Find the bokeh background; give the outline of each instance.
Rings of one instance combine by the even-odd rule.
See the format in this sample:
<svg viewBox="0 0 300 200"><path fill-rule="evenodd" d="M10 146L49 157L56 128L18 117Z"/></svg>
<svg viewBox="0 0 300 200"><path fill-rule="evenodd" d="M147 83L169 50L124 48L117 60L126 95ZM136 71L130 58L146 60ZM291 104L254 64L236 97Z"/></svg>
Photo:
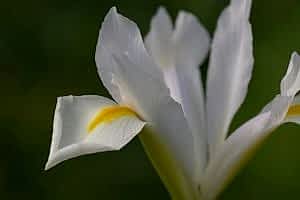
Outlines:
<svg viewBox="0 0 300 200"><path fill-rule="evenodd" d="M147 34L151 17L159 5L164 5L174 18L181 8L193 12L212 34L218 16L228 1L224 0L121 0L117 1L107 0L12 0L1 2L0 23L0 89L1 93L0 126L0 200L19 199L60 200L73 199L105 200L132 199L170 199L167 193L143 151L137 138L121 151L90 155L67 161L47 172L43 170L48 154L51 136L53 112L56 104L56 97L71 94L77 95L90 94L109 95L98 79L94 59L94 54L99 28L104 16L110 7L116 5L121 13L137 22L143 34ZM251 21L253 25L255 65L247 99L236 116L231 127L231 131L250 117L255 115L261 108L279 92L279 83L286 69L290 54L294 50L300 50L300 0L253 0L253 7ZM221 196L220 199L300 199L300 126L288 124L276 130L256 155ZM207 63L201 68L205 74Z"/></svg>

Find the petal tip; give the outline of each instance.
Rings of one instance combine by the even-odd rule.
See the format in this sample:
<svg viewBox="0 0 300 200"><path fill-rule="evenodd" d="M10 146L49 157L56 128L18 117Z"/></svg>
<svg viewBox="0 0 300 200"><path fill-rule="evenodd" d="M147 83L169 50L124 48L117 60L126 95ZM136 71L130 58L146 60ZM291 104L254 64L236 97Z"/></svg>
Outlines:
<svg viewBox="0 0 300 200"><path fill-rule="evenodd" d="M66 159L61 159L60 156L61 156L59 152L55 152L55 153L50 154L44 168L45 171L49 171L47 170L51 169L57 165L61 163L65 160L69 159L67 156Z"/></svg>
<svg viewBox="0 0 300 200"><path fill-rule="evenodd" d="M292 55L292 59L300 59L300 56L298 52L297 51L293 51Z"/></svg>
<svg viewBox="0 0 300 200"><path fill-rule="evenodd" d="M153 18L151 23L153 24L154 23L161 23L165 22L165 24L172 24L172 21L170 16L167 10L164 6L159 6L159 7L156 12Z"/></svg>
<svg viewBox="0 0 300 200"><path fill-rule="evenodd" d="M118 7L115 6L111 7L108 13L112 13L116 14L117 12L117 8Z"/></svg>
<svg viewBox="0 0 300 200"><path fill-rule="evenodd" d="M45 171L47 171L53 167L54 167L54 166L53 162L49 159L46 164L44 168Z"/></svg>
<svg viewBox="0 0 300 200"><path fill-rule="evenodd" d="M166 14L167 12L167 10L165 6L159 6L159 8L157 10L157 14Z"/></svg>
<svg viewBox="0 0 300 200"><path fill-rule="evenodd" d="M47 171L52 167L47 163L49 162L47 162L44 168L45 171Z"/></svg>
<svg viewBox="0 0 300 200"><path fill-rule="evenodd" d="M116 7L114 6L110 8L104 19L103 24L105 24L105 21L109 21L111 20L113 21L118 19L118 12Z"/></svg>
<svg viewBox="0 0 300 200"><path fill-rule="evenodd" d="M189 16L194 17L194 16L191 12L184 10L180 10L178 14L178 16L184 17L185 16Z"/></svg>

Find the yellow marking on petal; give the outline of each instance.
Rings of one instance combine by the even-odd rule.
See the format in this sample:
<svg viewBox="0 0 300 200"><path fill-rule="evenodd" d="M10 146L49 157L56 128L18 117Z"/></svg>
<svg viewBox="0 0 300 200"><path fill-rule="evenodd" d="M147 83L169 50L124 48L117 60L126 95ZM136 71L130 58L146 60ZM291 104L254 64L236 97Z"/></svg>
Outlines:
<svg viewBox="0 0 300 200"><path fill-rule="evenodd" d="M300 105L291 105L288 110L287 115L287 116L296 115L300 115Z"/></svg>
<svg viewBox="0 0 300 200"><path fill-rule="evenodd" d="M134 116L138 117L138 116L134 111L129 108L124 106L114 105L112 106L110 106L102 108L90 121L87 127L88 134L89 133L90 133L99 125L103 123L109 123L121 117L126 116Z"/></svg>

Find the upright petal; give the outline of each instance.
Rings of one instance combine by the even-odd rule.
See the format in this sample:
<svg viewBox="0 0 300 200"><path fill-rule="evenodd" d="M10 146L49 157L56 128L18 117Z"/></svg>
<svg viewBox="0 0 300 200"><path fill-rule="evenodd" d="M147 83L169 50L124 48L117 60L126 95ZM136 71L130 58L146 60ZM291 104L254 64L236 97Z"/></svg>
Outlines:
<svg viewBox="0 0 300 200"><path fill-rule="evenodd" d="M119 103L127 105L137 112L156 132L160 143L166 148L178 164L176 167L182 169L189 178L193 177L194 171L194 156L193 135L191 134L180 105L170 97L169 91L164 82L162 73L152 58L145 49L138 27L135 23L117 13L113 7L105 18L101 29L97 46L96 57L96 61L100 76L106 84L108 90L113 90L109 85L114 85L120 95ZM106 77L106 74L111 74L111 76Z"/></svg>
<svg viewBox="0 0 300 200"><path fill-rule="evenodd" d="M145 38L145 44L147 49L151 55L160 66L160 67L165 66L169 66L173 65L173 54L174 54L171 40L172 40L173 29L173 25L171 19L171 18L164 7L160 7L157 12L154 16L151 21L151 27L150 31L146 37Z"/></svg>
<svg viewBox="0 0 300 200"><path fill-rule="evenodd" d="M207 31L197 19L195 16L190 13L183 11L180 12L176 20L176 25L174 30L173 28L171 19L164 7L160 7L151 22L151 28L145 40L147 48L164 74L165 81L170 90L172 96L176 101L181 102L181 98L185 95L181 95L181 83L179 83L180 73L175 70L179 67L181 71L187 71L186 74L191 74L196 70L190 68L198 68L199 64L202 64L208 52L210 39ZM199 80L199 76L195 79ZM199 75L199 72L195 73Z"/></svg>
<svg viewBox="0 0 300 200"><path fill-rule="evenodd" d="M206 149L207 143L205 127L205 121L203 91L201 77L198 67L202 63L206 56L209 48L209 43L210 39L208 33L195 16L190 13L183 11L180 12L177 18L174 31L171 22L170 17L164 8L159 8L158 12L152 19L150 31L146 38L146 44L149 51L164 74L164 78L167 85L173 98L182 105L184 113L187 119L189 126L193 132L195 147L197 167L197 172L201 174L201 169L198 169L204 167L206 163Z"/></svg>
<svg viewBox="0 0 300 200"><path fill-rule="evenodd" d="M175 48L175 67L178 84L178 89L180 92L180 102L182 106L189 125L194 135L195 150L199 167L198 171L196 175L200 180L202 171L206 165L208 152L207 151L208 142L206 128L205 110L203 89L200 70L199 72L199 65L201 65L207 55L209 49L210 39L209 34L195 16L190 13L181 10L176 20L176 24L173 36L173 40Z"/></svg>
<svg viewBox="0 0 300 200"><path fill-rule="evenodd" d="M177 17L175 25L175 29L173 34L173 38L175 47L175 63L184 63L188 66L181 66L179 67L184 68L188 71L190 67L191 68L197 68L198 70L199 65L203 62L207 55L208 51L210 47L210 37L207 31L197 18L191 13L184 11L180 11Z"/></svg>
<svg viewBox="0 0 300 200"><path fill-rule="evenodd" d="M131 139L141 131L145 124L137 115L125 107L120 109L114 102L104 97L96 96L66 96L58 98L57 104L54 116L54 120L52 141L51 145L49 158L45 168L48 169L65 160L82 155L106 151L118 150L128 143ZM98 114L105 110L105 112L100 115Z"/></svg>
<svg viewBox="0 0 300 200"><path fill-rule="evenodd" d="M171 96L178 102L180 102L180 92L178 87L178 83L175 66L174 64L175 48L172 37L173 35L173 26L171 18L164 7L160 7L157 12L152 19L151 22L150 32L148 34L145 38L145 42L147 49L154 60L159 67L163 74L165 82L170 91Z"/></svg>
<svg viewBox="0 0 300 200"><path fill-rule="evenodd" d="M229 6L224 10L219 19L212 44L208 73L207 84L207 113L208 129L210 152L211 153L224 141L231 121L234 115L244 100L247 93L248 84L251 78L253 59L252 35L251 26L248 20L251 4L251 0L232 0Z"/></svg>

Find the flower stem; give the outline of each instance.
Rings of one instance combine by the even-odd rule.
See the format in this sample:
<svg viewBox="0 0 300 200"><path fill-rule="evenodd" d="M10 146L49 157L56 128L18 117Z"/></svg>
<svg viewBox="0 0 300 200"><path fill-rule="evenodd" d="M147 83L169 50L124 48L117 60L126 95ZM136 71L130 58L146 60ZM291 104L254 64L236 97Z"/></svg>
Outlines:
<svg viewBox="0 0 300 200"><path fill-rule="evenodd" d="M199 200L195 194L195 190L193 190L193 186L187 179L181 168L179 166L176 161L171 155L166 146L160 142L156 134L151 127L145 127L143 131L139 135L139 137L147 154L153 165L168 191L170 195L173 200Z"/></svg>

